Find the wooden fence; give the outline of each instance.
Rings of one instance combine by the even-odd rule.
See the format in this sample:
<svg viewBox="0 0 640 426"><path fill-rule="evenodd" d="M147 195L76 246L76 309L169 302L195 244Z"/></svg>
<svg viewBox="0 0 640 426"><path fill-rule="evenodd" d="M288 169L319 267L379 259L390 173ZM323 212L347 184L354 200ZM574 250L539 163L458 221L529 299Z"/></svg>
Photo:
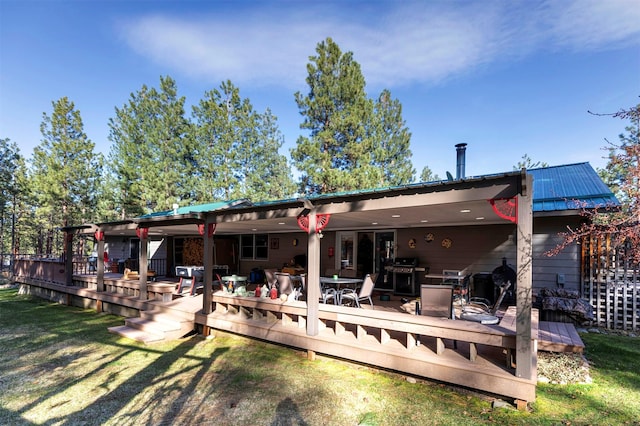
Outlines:
<svg viewBox="0 0 640 426"><path fill-rule="evenodd" d="M629 262L626 254L628 247L613 247L610 237L593 237L582 239L582 296L588 300L594 308L595 325L611 329L634 331L640 330L640 265L635 265Z"/></svg>

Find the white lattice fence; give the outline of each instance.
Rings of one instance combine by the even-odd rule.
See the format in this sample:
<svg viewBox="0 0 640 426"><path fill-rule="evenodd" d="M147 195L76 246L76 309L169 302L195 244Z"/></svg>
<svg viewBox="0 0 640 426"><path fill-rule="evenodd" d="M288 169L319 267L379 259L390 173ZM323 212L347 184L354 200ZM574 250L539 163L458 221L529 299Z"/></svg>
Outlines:
<svg viewBox="0 0 640 426"><path fill-rule="evenodd" d="M591 238L583 240L582 245L583 285L583 292L582 297L587 298L594 308L595 324L610 329L618 329L632 331L640 331L640 268L636 265L631 265L627 260L625 248L612 248L610 238Z"/></svg>
<svg viewBox="0 0 640 426"><path fill-rule="evenodd" d="M594 286L590 302L594 307L595 321L597 325L611 329L634 330L640 330L640 284L631 282L627 283L608 283L594 283Z"/></svg>

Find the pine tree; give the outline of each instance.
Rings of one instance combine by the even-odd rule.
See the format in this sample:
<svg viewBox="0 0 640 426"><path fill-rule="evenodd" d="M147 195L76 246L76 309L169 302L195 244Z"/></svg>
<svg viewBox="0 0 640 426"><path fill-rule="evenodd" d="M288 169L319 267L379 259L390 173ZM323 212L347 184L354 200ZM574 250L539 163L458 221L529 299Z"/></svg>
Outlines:
<svg viewBox="0 0 640 426"><path fill-rule="evenodd" d="M379 186L395 186L405 184L413 181L415 171L410 160L411 156L410 145L411 134L405 126L405 122L402 116L402 106L398 100L392 99L390 91L384 89L376 103L372 123L374 131L372 138L374 146L372 152L374 166L384 174Z"/></svg>
<svg viewBox="0 0 640 426"><path fill-rule="evenodd" d="M283 138L277 127L276 119L268 109L263 115L255 112L249 100L241 98L239 90L229 80L221 84L220 89L210 90L193 110L195 133L195 147L198 163L195 196L200 202L204 202L248 198L254 201L276 199L291 195L294 190L294 185L285 157L279 154L278 149L283 145Z"/></svg>
<svg viewBox="0 0 640 426"><path fill-rule="evenodd" d="M15 240L15 215L16 199L20 196L21 190L18 179L20 168L24 168L24 160L20 154L18 146L8 139L0 139L0 267L4 265L6 260L4 256L11 253L13 249Z"/></svg>
<svg viewBox="0 0 640 426"><path fill-rule="evenodd" d="M425 166L422 171L420 177L420 181L423 182L430 182L437 181L441 180L439 176L438 175L433 173L431 169L427 166Z"/></svg>
<svg viewBox="0 0 640 426"><path fill-rule="evenodd" d="M92 220L97 200L97 187L101 173L101 158L93 152L94 145L84 132L80 111L76 110L74 103L64 97L52 103L53 111L51 118L44 112L41 126L42 142L33 150L32 173L34 192L38 202L36 212L42 234L40 248L47 254L59 252L63 245L62 236L55 232L57 228Z"/></svg>
<svg viewBox="0 0 640 426"><path fill-rule="evenodd" d="M116 108L116 116L109 121L112 146L109 156L111 171L117 183L118 202L121 218L130 217L153 211L171 209L174 203L189 204L193 194L193 175L195 164L191 125L184 115L185 97L177 97L177 89L175 81L169 77L160 77L160 89L149 88L145 85L136 93L131 94L130 101L121 108Z"/></svg>
<svg viewBox="0 0 640 426"><path fill-rule="evenodd" d="M300 127L309 131L309 136L299 136L296 147L291 150L294 165L301 173L301 191L311 194L378 187L410 182L414 173L410 163L409 134L401 117L401 108L399 102L391 100L389 91L384 91L376 104L366 97L365 81L358 63L354 60L351 52L343 53L330 37L317 45L316 56L312 56L307 66L309 93L304 97L299 91L294 96L304 120Z"/></svg>

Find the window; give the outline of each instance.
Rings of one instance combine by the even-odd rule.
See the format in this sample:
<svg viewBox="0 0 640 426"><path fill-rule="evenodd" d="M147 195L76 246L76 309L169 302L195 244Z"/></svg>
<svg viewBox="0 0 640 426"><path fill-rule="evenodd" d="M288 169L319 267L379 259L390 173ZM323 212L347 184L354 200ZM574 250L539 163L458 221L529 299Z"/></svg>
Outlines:
<svg viewBox="0 0 640 426"><path fill-rule="evenodd" d="M339 232L338 234L337 241L339 242L340 246L339 252L340 256L336 258L336 268L341 269L354 269L354 246L355 232Z"/></svg>
<svg viewBox="0 0 640 426"><path fill-rule="evenodd" d="M268 260L268 234L252 234L250 235L241 235L240 239L241 251L241 258L247 260Z"/></svg>

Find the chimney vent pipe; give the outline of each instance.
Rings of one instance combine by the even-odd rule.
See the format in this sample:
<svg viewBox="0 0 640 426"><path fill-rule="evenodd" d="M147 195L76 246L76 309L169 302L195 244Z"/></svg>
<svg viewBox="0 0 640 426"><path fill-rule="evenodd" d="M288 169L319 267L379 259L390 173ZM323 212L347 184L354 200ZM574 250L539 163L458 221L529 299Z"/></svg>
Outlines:
<svg viewBox="0 0 640 426"><path fill-rule="evenodd" d="M466 148L467 144L465 143L460 143L455 145L457 153L456 172L456 180L464 179L465 177Z"/></svg>

